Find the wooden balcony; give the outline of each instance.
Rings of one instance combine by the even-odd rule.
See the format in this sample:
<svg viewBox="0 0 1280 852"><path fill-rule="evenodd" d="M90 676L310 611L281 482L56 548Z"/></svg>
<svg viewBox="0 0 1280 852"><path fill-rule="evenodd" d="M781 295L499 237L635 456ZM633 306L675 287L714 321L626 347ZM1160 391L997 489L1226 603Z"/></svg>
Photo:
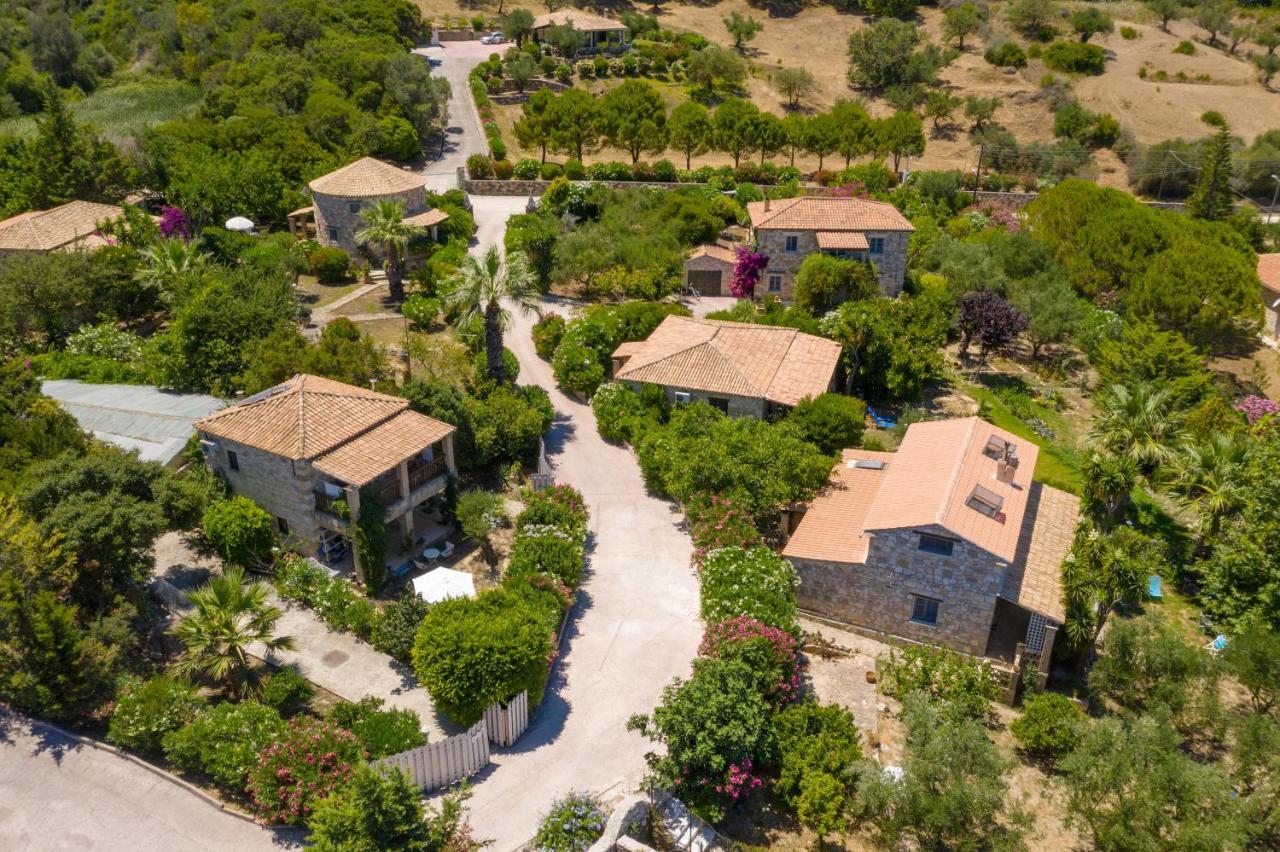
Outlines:
<svg viewBox="0 0 1280 852"><path fill-rule="evenodd" d="M432 480L444 474L447 469L443 459L439 459L429 462L418 460L409 462L408 471L409 488L411 493Z"/></svg>

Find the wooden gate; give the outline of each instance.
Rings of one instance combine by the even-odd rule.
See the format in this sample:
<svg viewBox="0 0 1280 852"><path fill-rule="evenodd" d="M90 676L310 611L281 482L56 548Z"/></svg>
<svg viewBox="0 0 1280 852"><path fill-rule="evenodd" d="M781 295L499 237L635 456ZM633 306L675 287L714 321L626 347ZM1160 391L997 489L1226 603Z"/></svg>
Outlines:
<svg viewBox="0 0 1280 852"><path fill-rule="evenodd" d="M465 732L433 744L397 754L378 761L376 765L396 767L407 774L410 783L424 791L439 789L471 775L490 763L489 738L485 720L481 720Z"/></svg>
<svg viewBox="0 0 1280 852"><path fill-rule="evenodd" d="M544 439L539 438L539 448L537 468L532 478L532 485L533 491L538 492L548 489L554 485L554 475L546 456Z"/></svg>
<svg viewBox="0 0 1280 852"><path fill-rule="evenodd" d="M528 693L522 690L509 704L493 703L486 711L484 720L489 738L498 747L510 747L524 732L528 726Z"/></svg>
<svg viewBox="0 0 1280 852"><path fill-rule="evenodd" d="M687 285L694 292L702 296L720 296L723 291L723 274L721 270L699 270L689 269L687 273Z"/></svg>

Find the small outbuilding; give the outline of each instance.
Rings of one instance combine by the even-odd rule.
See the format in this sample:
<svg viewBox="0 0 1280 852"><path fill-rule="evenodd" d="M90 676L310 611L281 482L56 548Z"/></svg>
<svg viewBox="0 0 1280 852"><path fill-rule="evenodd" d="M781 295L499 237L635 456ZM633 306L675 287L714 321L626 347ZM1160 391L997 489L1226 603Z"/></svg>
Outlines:
<svg viewBox="0 0 1280 852"><path fill-rule="evenodd" d="M731 287L736 260L736 255L733 249L717 244L705 244L694 249L685 261L684 270L684 278L685 292L702 296L731 296Z"/></svg>
<svg viewBox="0 0 1280 852"><path fill-rule="evenodd" d="M102 223L123 216L123 210L117 206L77 200L46 210L21 213L0 222L0 255L21 252L43 252L78 250L93 250L108 245L107 239L101 234L99 227Z"/></svg>
<svg viewBox="0 0 1280 852"><path fill-rule="evenodd" d="M533 32L534 39L541 42L549 28L557 26L570 26L574 29L585 34L587 38L585 47L598 49L608 46L619 46L627 44L627 27L620 21L576 9L566 9L536 16L534 19Z"/></svg>

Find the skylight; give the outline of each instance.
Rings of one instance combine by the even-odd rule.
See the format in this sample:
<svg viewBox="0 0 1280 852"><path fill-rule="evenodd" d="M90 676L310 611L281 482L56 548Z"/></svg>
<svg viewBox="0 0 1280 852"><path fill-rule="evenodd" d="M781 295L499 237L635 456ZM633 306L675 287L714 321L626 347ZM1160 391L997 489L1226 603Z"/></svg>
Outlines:
<svg viewBox="0 0 1280 852"><path fill-rule="evenodd" d="M1002 521L1003 497L977 484L966 502L967 506L984 515Z"/></svg>

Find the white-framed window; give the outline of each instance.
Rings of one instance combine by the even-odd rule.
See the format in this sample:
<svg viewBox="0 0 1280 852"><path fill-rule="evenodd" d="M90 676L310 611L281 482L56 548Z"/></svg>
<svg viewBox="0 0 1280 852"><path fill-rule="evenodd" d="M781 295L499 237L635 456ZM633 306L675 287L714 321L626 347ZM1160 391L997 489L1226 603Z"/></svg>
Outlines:
<svg viewBox="0 0 1280 852"><path fill-rule="evenodd" d="M798 252L798 235L786 235L784 238L784 251L790 253Z"/></svg>
<svg viewBox="0 0 1280 852"><path fill-rule="evenodd" d="M884 237L870 237L868 240L870 254L875 255L883 254L884 250Z"/></svg>
<svg viewBox="0 0 1280 852"><path fill-rule="evenodd" d="M913 609L910 621L928 626L936 626L937 624L940 601L932 598L917 595L913 595Z"/></svg>
<svg viewBox="0 0 1280 852"><path fill-rule="evenodd" d="M674 391L674 401L678 404L687 404L693 401L690 393L683 391Z"/></svg>
<svg viewBox="0 0 1280 852"><path fill-rule="evenodd" d="M782 276L779 274L770 274L767 279L767 290L774 293L781 292L782 286Z"/></svg>
<svg viewBox="0 0 1280 852"><path fill-rule="evenodd" d="M948 556L952 555L954 547L954 539L922 533L919 536L917 549L921 551L938 555Z"/></svg>
<svg viewBox="0 0 1280 852"><path fill-rule="evenodd" d="M336 242L339 238L339 229L333 225L328 228L328 236L330 241Z"/></svg>

